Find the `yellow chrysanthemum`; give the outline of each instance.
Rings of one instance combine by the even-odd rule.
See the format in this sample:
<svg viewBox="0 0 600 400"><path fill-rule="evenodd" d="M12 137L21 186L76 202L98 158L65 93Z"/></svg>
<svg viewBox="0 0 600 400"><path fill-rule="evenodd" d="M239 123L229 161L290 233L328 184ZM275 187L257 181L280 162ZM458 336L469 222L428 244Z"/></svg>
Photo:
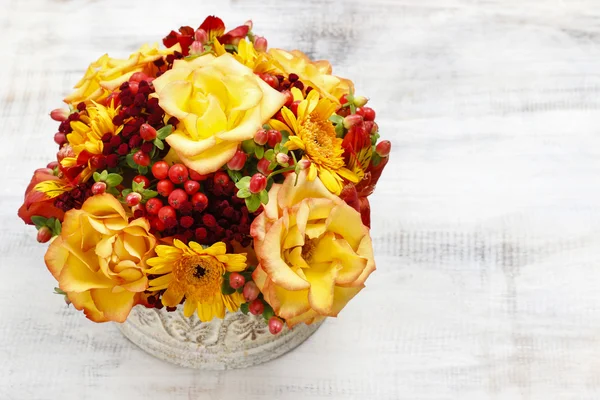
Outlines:
<svg viewBox="0 0 600 400"><path fill-rule="evenodd" d="M156 67L153 62L163 57L176 51L181 51L181 46L178 44L168 49L159 49L157 44L150 46L145 44L127 59L114 59L105 54L94 62L90 64L83 78L79 81L75 87L75 91L64 99L66 103L75 105L80 102L85 101L102 101L114 90L131 77L135 72L143 72L151 76L156 71Z"/></svg>
<svg viewBox="0 0 600 400"><path fill-rule="evenodd" d="M172 246L166 245L160 245L156 247L157 257L149 259L147 264L153 267L147 273L161 276L150 281L149 291L156 291L165 290L162 299L163 305L170 307L178 306L185 297L184 310L184 316L189 317L196 311L200 320L204 322L210 321L215 317L224 318L226 308L231 312L237 311L244 300L242 294L235 292L230 295L223 294L221 288L224 272L236 272L243 271L246 267L246 254L226 254L226 245L222 242L218 242L207 248L203 248L200 244L190 241L189 246L180 241L175 239Z"/></svg>
<svg viewBox="0 0 600 400"><path fill-rule="evenodd" d="M271 57L266 53L257 51L252 43L245 39L241 39L237 46L237 52L233 54L234 57L237 61L251 69L256 73L272 72L274 68ZM219 43L219 41L215 39L213 42L214 50L216 55L220 56L227 53L223 45Z"/></svg>
<svg viewBox="0 0 600 400"><path fill-rule="evenodd" d="M103 153L103 144L102 137L107 133L114 135L118 134L123 126L115 126L112 121L118 112L118 107L116 108L112 105L106 106L94 102L86 108L87 114L82 112L78 121L72 121L70 124L72 129L71 133L67 135L67 139L73 151L73 156L66 157L61 161L61 165L66 168L77 166L79 156L81 152L86 151L91 155L98 155ZM88 165L81 174L81 181L87 180L93 172L92 168Z"/></svg>
<svg viewBox="0 0 600 400"><path fill-rule="evenodd" d="M344 185L344 179L353 182L358 182L358 176L346 167L343 156L342 139L337 137L333 125L329 119L338 107L334 102L324 98L320 99L318 91L311 91L304 100L300 90L292 87L292 93L296 101L301 100L296 116L286 107L282 107L282 115L286 123L273 119L268 123L275 129L290 131L289 141L285 145L291 150L301 149L304 153L304 157L311 162L308 179L312 181L317 175L331 193L339 195Z"/></svg>

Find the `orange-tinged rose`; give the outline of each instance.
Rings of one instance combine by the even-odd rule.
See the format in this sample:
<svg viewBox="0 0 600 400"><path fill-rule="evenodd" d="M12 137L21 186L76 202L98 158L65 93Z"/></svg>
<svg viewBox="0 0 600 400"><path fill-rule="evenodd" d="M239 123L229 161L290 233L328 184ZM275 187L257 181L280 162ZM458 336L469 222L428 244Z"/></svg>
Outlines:
<svg viewBox="0 0 600 400"><path fill-rule="evenodd" d="M147 219L139 218L129 222L125 211L119 201L109 194L94 196L86 200L81 209L68 211L63 222L61 235L52 242L45 256L46 265L70 300L78 310L83 310L87 317L96 322L114 321L121 322L125 321L132 307L141 302L141 294L148 286L146 260L153 256L156 239L149 232L150 227Z"/></svg>
<svg viewBox="0 0 600 400"><path fill-rule="evenodd" d="M329 316L335 317L342 309L364 286L364 282L375 268L371 239L368 228L362 224L360 214L338 197L331 194L319 179L308 181L304 170L297 179L295 174L288 176L282 185L275 184L269 191L269 200L262 213L252 222L251 231L259 264L253 275L253 279L263 294L264 298L273 308L276 314L285 319L290 327L302 321L309 324Z"/></svg>
<svg viewBox="0 0 600 400"><path fill-rule="evenodd" d="M347 79L332 75L332 65L326 60L313 61L305 54L297 49L290 52L281 49L273 48L268 50L268 55L271 59L271 63L279 70L287 75L295 73L304 84L318 90L321 95L339 104L339 100L344 94L348 94L354 91L353 82Z"/></svg>
<svg viewBox="0 0 600 400"><path fill-rule="evenodd" d="M242 141L252 138L258 129L274 115L285 104L285 96L272 88L254 74L252 70L239 62L229 53L215 57L211 53L191 60L176 60L172 69L153 81L160 107L170 116L174 116L180 121L175 131L165 139L184 164L201 174L206 174L216 171L231 159Z"/></svg>

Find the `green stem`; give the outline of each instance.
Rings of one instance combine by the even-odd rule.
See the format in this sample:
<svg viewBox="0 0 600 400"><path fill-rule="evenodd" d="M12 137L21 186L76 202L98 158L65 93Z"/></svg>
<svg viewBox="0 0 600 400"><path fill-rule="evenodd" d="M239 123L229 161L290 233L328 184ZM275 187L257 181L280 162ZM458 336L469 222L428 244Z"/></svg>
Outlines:
<svg viewBox="0 0 600 400"><path fill-rule="evenodd" d="M277 175L283 173L294 170L295 168L295 166L292 166L285 168L272 172L267 178L268 179L272 178L272 177Z"/></svg>

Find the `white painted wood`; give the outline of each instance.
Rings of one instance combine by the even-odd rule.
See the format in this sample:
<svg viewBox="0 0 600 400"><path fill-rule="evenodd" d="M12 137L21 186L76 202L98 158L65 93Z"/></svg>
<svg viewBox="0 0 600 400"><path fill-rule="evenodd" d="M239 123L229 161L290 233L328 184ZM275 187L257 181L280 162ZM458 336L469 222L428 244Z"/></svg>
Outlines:
<svg viewBox="0 0 600 400"><path fill-rule="evenodd" d="M0 399L405 399L409 400L454 399L600 399L600 84L600 3L596 0L355 0L134 1L0 0L1 61L0 66L0 177L0 212L3 229L0 234ZM104 52L124 56L145 41L158 40L174 26L199 23L207 13L219 13L230 26L253 17L257 31L267 35L271 45L302 48L318 58L331 58L337 73L354 78L360 94L371 96L383 133L393 141L392 159L373 199L373 232L378 264L365 289L336 320L329 321L297 349L276 360L251 369L214 372L187 370L159 361L130 344L111 324L95 325L62 305L60 297L51 294L54 282L41 261L45 248L35 242L33 230L22 226L15 215L31 172L52 157L55 125L46 115L82 74L87 64Z"/></svg>

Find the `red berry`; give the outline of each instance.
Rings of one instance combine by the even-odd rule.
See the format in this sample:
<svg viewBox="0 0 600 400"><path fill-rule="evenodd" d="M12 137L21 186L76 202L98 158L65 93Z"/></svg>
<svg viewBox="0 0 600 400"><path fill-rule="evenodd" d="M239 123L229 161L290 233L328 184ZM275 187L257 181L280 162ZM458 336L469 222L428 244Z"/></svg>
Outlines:
<svg viewBox="0 0 600 400"><path fill-rule="evenodd" d="M230 179L227 173L222 171L217 171L219 172L216 172L213 178L214 184L217 185L224 186L228 184L230 180Z"/></svg>
<svg viewBox="0 0 600 400"><path fill-rule="evenodd" d="M255 173L250 180L249 187L250 192L255 194L260 192L265 189L267 184L267 180L265 176L264 175L260 173Z"/></svg>
<svg viewBox="0 0 600 400"><path fill-rule="evenodd" d="M200 187L200 186L199 182L191 180L189 180L184 183L184 189L187 194L192 195L199 191Z"/></svg>
<svg viewBox="0 0 600 400"><path fill-rule="evenodd" d="M254 46L257 51L261 52L265 52L267 49L268 43L266 38L260 36L256 36L254 42Z"/></svg>
<svg viewBox="0 0 600 400"><path fill-rule="evenodd" d="M148 188L150 187L150 181L146 176L140 175L138 175L133 178L133 180L134 182L139 183L143 183L144 186L143 187L147 189Z"/></svg>
<svg viewBox="0 0 600 400"><path fill-rule="evenodd" d="M158 231L162 231L165 229L165 225L163 221L162 221L158 218L153 218L149 221L151 221L151 227L154 229Z"/></svg>
<svg viewBox="0 0 600 400"><path fill-rule="evenodd" d="M372 121L365 121L364 124L365 131L370 134L374 132L373 131L375 123Z"/></svg>
<svg viewBox="0 0 600 400"><path fill-rule="evenodd" d="M286 100L286 101L284 105L289 108L293 102L294 100L292 93L288 90L287 90L280 92L285 96Z"/></svg>
<svg viewBox="0 0 600 400"><path fill-rule="evenodd" d="M171 166L168 172L169 179L174 183L176 184L180 184L184 182L188 179L188 169L182 164L173 164L175 165Z"/></svg>
<svg viewBox="0 0 600 400"><path fill-rule="evenodd" d="M139 89L139 83L137 82L131 81L133 82L129 82L129 89L133 95L137 94Z"/></svg>
<svg viewBox="0 0 600 400"><path fill-rule="evenodd" d="M345 94L341 96L339 100L341 105L343 105L347 103L348 103L348 94Z"/></svg>
<svg viewBox="0 0 600 400"><path fill-rule="evenodd" d="M359 109L362 109L362 115L363 115L365 120L368 121L374 121L376 115L375 110L369 107L360 107ZM357 111L358 114L358 109Z"/></svg>
<svg viewBox="0 0 600 400"><path fill-rule="evenodd" d="M178 209L181 205L182 204L188 200L188 197L186 193L183 189L175 189L169 194L168 198L168 202L173 208Z"/></svg>
<svg viewBox="0 0 600 400"><path fill-rule="evenodd" d="M268 74L262 74L261 77L263 81L264 81L270 86L275 89L279 86L279 81L275 76Z"/></svg>
<svg viewBox="0 0 600 400"><path fill-rule="evenodd" d="M142 138L146 141L151 141L155 139L157 135L157 132L155 128L150 125L146 123L145 123L140 126L140 134Z"/></svg>
<svg viewBox="0 0 600 400"><path fill-rule="evenodd" d="M207 179L208 177L208 175L206 175L200 174L193 170L189 169L189 177L191 180L198 181L202 181Z"/></svg>
<svg viewBox="0 0 600 400"><path fill-rule="evenodd" d="M105 193L107 186L105 182L97 182L93 184L91 190L93 195L96 195Z"/></svg>
<svg viewBox="0 0 600 400"><path fill-rule="evenodd" d="M387 157L389 154L391 150L391 143L389 140L385 140L378 143L375 150L376 150L377 154L382 157Z"/></svg>
<svg viewBox="0 0 600 400"><path fill-rule="evenodd" d="M269 169L270 163L270 161L265 158L262 158L257 164L257 168L259 172L265 175L269 175L272 171L273 170Z"/></svg>
<svg viewBox="0 0 600 400"><path fill-rule="evenodd" d="M57 132L56 134L55 132L54 139L55 143L61 146L67 142L66 136L65 134L61 132Z"/></svg>
<svg viewBox="0 0 600 400"><path fill-rule="evenodd" d="M361 124L364 120L362 116L357 114L353 114L346 116L343 121L343 124L346 129L349 129L354 126Z"/></svg>
<svg viewBox="0 0 600 400"><path fill-rule="evenodd" d="M163 206L158 212L158 218L163 222L171 218L175 219L176 217L176 212L174 208L170 206Z"/></svg>
<svg viewBox="0 0 600 400"><path fill-rule="evenodd" d="M104 101L105 105L111 105L115 108L119 106L121 102L118 92L112 92Z"/></svg>
<svg viewBox="0 0 600 400"><path fill-rule="evenodd" d="M157 215L159 211L163 206L163 204L161 200L156 198L150 198L146 203L146 210L149 214L153 215Z"/></svg>
<svg viewBox="0 0 600 400"><path fill-rule="evenodd" d="M191 201L195 211L201 212L202 211L208 206L208 199L204 193L198 192L192 196L192 200Z"/></svg>
<svg viewBox="0 0 600 400"><path fill-rule="evenodd" d="M274 148L277 143L281 142L282 138L282 135L280 131L276 130L269 130L268 133L268 145L273 148Z"/></svg>
<svg viewBox="0 0 600 400"><path fill-rule="evenodd" d="M142 197L139 193L135 192L132 192L127 195L125 199L127 205L131 207L135 206L139 204L142 198Z"/></svg>
<svg viewBox="0 0 600 400"><path fill-rule="evenodd" d="M261 129L257 131L254 137L254 142L259 145L263 145L267 143L268 139L268 134L267 130L263 129Z"/></svg>
<svg viewBox="0 0 600 400"><path fill-rule="evenodd" d="M195 234L196 240L201 241L205 239L207 237L208 233L206 229L207 228L202 227L195 229Z"/></svg>
<svg viewBox="0 0 600 400"><path fill-rule="evenodd" d="M38 231L37 236L37 241L40 243L45 243L49 241L52 237L52 233L50 229L46 226L42 226Z"/></svg>
<svg viewBox="0 0 600 400"><path fill-rule="evenodd" d="M164 197L168 197L174 189L174 184L170 180L164 179L160 181L159 181L157 185L157 191L160 195Z"/></svg>
<svg viewBox="0 0 600 400"><path fill-rule="evenodd" d="M233 157L227 164L227 167L231 170L237 171L243 169L247 159L247 154L240 150L238 150Z"/></svg>
<svg viewBox="0 0 600 400"><path fill-rule="evenodd" d="M102 155L95 155L90 158L89 162L91 167L95 169L99 169L101 170L105 168L107 164L106 161L106 157Z"/></svg>
<svg viewBox="0 0 600 400"><path fill-rule="evenodd" d="M212 228L216 226L217 222L216 223L216 219L213 215L209 214L206 214L202 216L202 220L203 224L209 228Z"/></svg>
<svg viewBox="0 0 600 400"><path fill-rule="evenodd" d="M230 274L229 279L229 283L232 288L237 290L238 289L244 286L245 282L245 280L244 276L236 272L234 272Z"/></svg>
<svg viewBox="0 0 600 400"><path fill-rule="evenodd" d="M129 78L130 84L131 86L131 82L140 82L148 79L148 75L142 72L136 72Z"/></svg>
<svg viewBox="0 0 600 400"><path fill-rule="evenodd" d="M133 155L133 159L135 163L141 166L149 166L151 161L150 156L140 150Z"/></svg>
<svg viewBox="0 0 600 400"><path fill-rule="evenodd" d="M260 292L260 291L256 285L253 281L249 281L245 283L243 291L243 295L247 302L251 302L257 298Z"/></svg>
<svg viewBox="0 0 600 400"><path fill-rule="evenodd" d="M293 114L297 116L298 111L298 107L301 102L302 101L295 101L291 104L290 109Z"/></svg>
<svg viewBox="0 0 600 400"><path fill-rule="evenodd" d="M166 179L168 177L169 167L168 163L164 161L157 161L152 167L152 173L155 178L162 180L162 179Z"/></svg>
<svg viewBox="0 0 600 400"><path fill-rule="evenodd" d="M259 299L255 299L249 303L248 310L254 315L261 315L264 311L264 303Z"/></svg>
<svg viewBox="0 0 600 400"><path fill-rule="evenodd" d="M191 227L194 223L194 218L190 216L182 216L180 220L180 225L184 228L186 229Z"/></svg>
<svg viewBox="0 0 600 400"><path fill-rule="evenodd" d="M282 320L279 318L274 316L269 319L268 324L270 333L274 335L279 334L282 330L284 325Z"/></svg>
<svg viewBox="0 0 600 400"><path fill-rule="evenodd" d="M52 110L50 114L51 118L55 121L60 122L66 121L68 118L70 113L68 109L64 109L60 108L58 109Z"/></svg>

